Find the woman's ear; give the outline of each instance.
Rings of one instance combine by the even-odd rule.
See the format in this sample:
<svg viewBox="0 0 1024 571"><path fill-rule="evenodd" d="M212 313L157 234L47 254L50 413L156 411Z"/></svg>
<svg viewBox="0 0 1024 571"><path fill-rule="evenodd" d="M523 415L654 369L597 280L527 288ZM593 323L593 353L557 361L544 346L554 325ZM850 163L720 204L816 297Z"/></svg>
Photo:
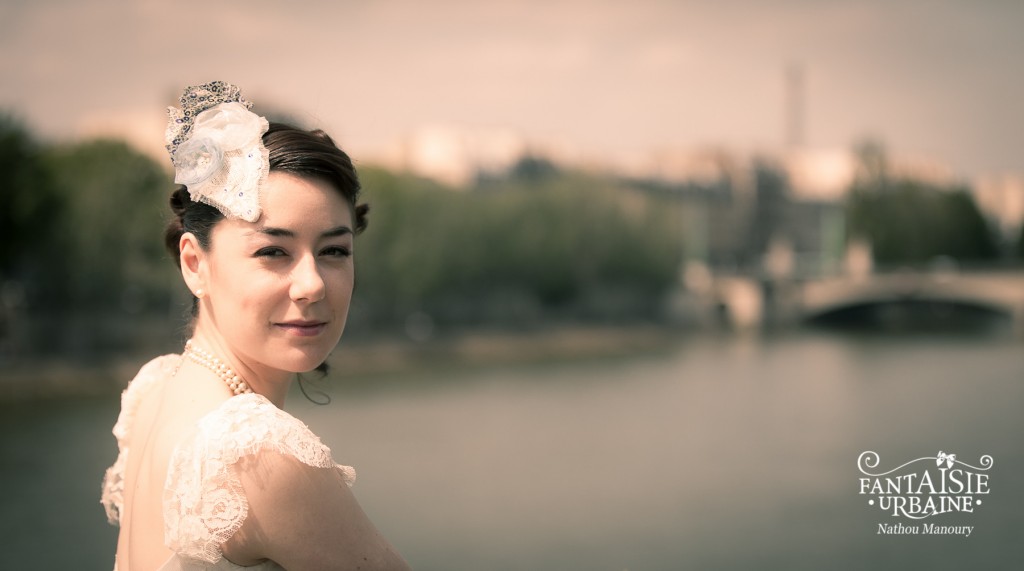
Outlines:
<svg viewBox="0 0 1024 571"><path fill-rule="evenodd" d="M180 237L179 246L180 265L183 278L187 286L196 297L202 297L208 277L207 272L206 253L202 248L194 234L187 232Z"/></svg>

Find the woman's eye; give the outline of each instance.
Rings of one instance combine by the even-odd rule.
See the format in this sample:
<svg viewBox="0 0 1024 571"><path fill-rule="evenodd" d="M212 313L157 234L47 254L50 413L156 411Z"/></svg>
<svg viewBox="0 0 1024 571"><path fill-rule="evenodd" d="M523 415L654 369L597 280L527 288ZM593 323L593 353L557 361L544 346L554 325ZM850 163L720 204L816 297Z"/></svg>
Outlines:
<svg viewBox="0 0 1024 571"><path fill-rule="evenodd" d="M286 255L286 253L283 249L276 247L266 247L258 250L255 254L256 257L278 257Z"/></svg>
<svg viewBox="0 0 1024 571"><path fill-rule="evenodd" d="M340 246L330 246L321 251L322 255L334 257L348 257L351 255L351 251L349 248Z"/></svg>

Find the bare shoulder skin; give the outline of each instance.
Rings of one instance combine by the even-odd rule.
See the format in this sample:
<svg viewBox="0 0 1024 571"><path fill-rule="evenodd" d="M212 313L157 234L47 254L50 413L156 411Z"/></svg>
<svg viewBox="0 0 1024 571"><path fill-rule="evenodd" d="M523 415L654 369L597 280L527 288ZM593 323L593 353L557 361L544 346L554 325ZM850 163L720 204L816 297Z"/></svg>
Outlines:
<svg viewBox="0 0 1024 571"><path fill-rule="evenodd" d="M221 547L226 558L236 564L251 565L270 559L290 571L359 569L364 570L409 570L409 566L372 523L361 508L338 470L330 468L316 468L305 465L292 457L274 452L265 452L239 461L238 471L249 505L249 512L240 530Z"/></svg>

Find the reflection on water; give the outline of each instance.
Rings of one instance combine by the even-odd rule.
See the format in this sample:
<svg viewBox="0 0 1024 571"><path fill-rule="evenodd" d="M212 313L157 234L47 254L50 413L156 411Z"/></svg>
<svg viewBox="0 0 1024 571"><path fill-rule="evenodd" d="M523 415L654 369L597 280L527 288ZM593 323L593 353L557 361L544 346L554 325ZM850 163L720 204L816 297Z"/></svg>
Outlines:
<svg viewBox="0 0 1024 571"><path fill-rule="evenodd" d="M819 335L797 335L771 340L702 338L683 342L672 354L587 362L374 379L378 389L333 390L334 403L322 408L293 398L290 405L333 449L338 460L358 467L357 496L375 521L418 569L733 569L992 568L1013 554L1023 522L1018 508L1024 486L1023 463L1017 437L1024 425L1019 410L1024 401L1024 348L1011 339L865 339ZM89 401L36 407L30 411L3 411L3 487L19 489L18 495L5 494L3 521L8 563L26 569L33 553L50 567L87 563L83 568L108 567L115 534L105 526L97 498L101 471L115 454L109 432L117 403ZM950 514L948 522L977 526L971 537L876 535L882 516L857 495L857 454L868 449L894 461L934 455L941 449L967 459L992 454L991 497L973 514ZM55 538L68 549L49 549Z"/></svg>

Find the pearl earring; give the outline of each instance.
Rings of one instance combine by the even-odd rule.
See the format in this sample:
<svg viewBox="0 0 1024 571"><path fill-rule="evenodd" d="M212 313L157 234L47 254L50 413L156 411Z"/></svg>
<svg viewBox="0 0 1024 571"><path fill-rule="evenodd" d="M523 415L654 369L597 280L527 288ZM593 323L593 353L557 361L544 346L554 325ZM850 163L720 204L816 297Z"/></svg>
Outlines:
<svg viewBox="0 0 1024 571"><path fill-rule="evenodd" d="M200 298L204 297L204 291L202 288L198 288L194 293L195 297Z"/></svg>

